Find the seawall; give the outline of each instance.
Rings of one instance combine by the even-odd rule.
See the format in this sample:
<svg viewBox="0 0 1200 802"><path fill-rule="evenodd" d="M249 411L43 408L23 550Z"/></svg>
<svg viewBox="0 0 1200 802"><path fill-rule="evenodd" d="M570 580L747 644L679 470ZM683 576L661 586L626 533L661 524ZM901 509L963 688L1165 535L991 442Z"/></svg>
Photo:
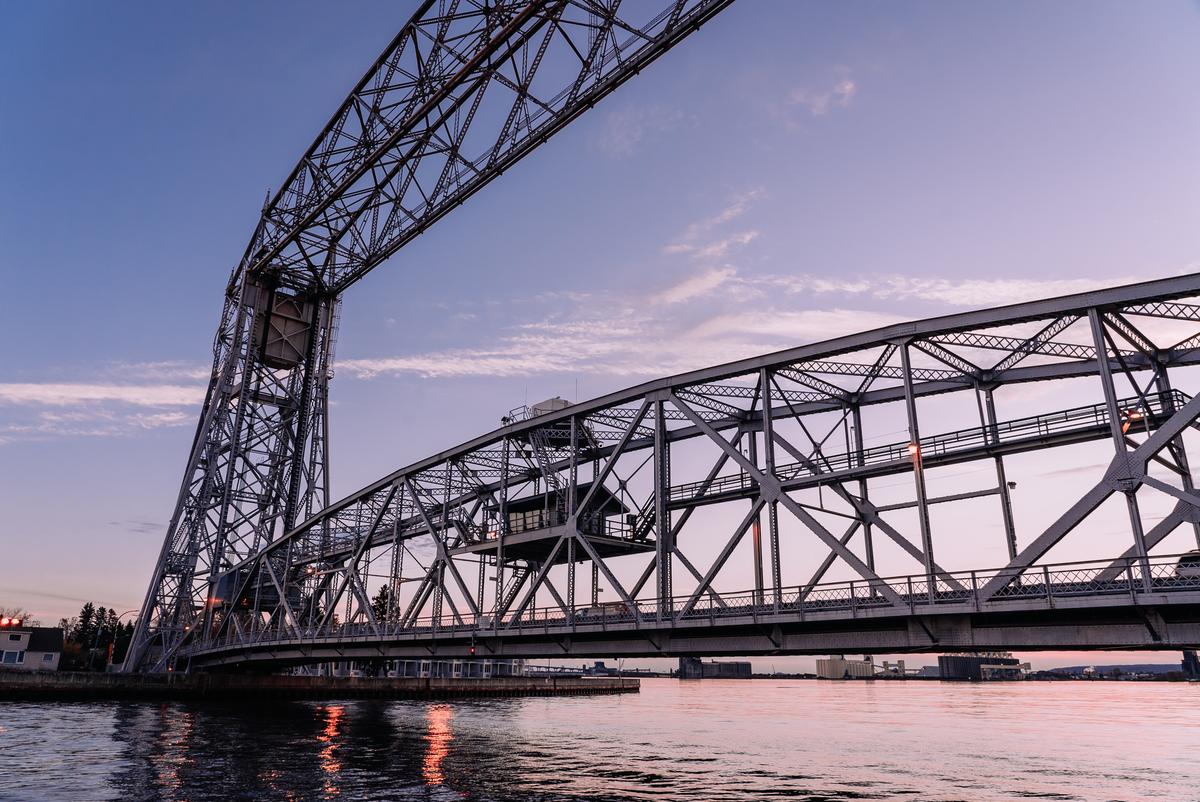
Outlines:
<svg viewBox="0 0 1200 802"><path fill-rule="evenodd" d="M32 673L0 672L0 699L36 701L127 699L163 700L392 698L397 699L436 699L519 696L592 695L639 692L641 681L631 678L507 677L484 679L416 678L359 678L218 674L152 674L140 675L73 672Z"/></svg>

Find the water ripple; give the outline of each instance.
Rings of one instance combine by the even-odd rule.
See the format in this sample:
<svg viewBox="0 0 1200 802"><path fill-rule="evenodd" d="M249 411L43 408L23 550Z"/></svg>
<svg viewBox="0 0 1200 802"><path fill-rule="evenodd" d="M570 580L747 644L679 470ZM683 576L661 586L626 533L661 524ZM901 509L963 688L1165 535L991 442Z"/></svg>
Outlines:
<svg viewBox="0 0 1200 802"><path fill-rule="evenodd" d="M0 705L0 760L20 770L0 772L0 800L187 800L395 800L509 802L728 800L832 800L913 798L926 802L1011 799L1088 800L1192 799L1200 785L1200 765L1189 746L1200 734L1200 688L1194 685L1110 683L1027 683L999 685L648 680L638 696L521 699L450 703L360 701L253 705L126 704Z"/></svg>

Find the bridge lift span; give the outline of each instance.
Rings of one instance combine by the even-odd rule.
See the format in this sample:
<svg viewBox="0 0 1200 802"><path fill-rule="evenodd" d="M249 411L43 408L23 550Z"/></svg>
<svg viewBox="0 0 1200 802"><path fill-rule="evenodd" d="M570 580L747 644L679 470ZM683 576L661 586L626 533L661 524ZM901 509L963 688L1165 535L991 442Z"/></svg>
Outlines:
<svg viewBox="0 0 1200 802"><path fill-rule="evenodd" d="M729 3L673 2L652 17L647 3L563 2L425 3L360 82L271 202L228 286L208 392L176 507L125 668L132 671L278 665L352 658L490 655L523 657L1093 648L1178 648L1200 644L1200 576L1183 553L1200 547L1200 505L1187 455L1200 410L1196 364L1200 359L1200 276L1191 275L887 327L658 380L579 404L550 403L509 416L500 429L392 473L336 503L327 493L327 390L339 295L358 278ZM1038 457L1051 454L1075 473L1045 470ZM1038 502L1022 508L1013 478Z"/></svg>

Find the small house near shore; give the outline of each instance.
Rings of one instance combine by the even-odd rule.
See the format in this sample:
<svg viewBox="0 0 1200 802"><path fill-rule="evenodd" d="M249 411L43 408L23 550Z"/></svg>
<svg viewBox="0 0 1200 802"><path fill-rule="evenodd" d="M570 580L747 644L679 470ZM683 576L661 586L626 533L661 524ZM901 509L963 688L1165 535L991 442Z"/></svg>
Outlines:
<svg viewBox="0 0 1200 802"><path fill-rule="evenodd" d="M0 629L0 671L57 671L64 645L63 629L57 627L19 627Z"/></svg>

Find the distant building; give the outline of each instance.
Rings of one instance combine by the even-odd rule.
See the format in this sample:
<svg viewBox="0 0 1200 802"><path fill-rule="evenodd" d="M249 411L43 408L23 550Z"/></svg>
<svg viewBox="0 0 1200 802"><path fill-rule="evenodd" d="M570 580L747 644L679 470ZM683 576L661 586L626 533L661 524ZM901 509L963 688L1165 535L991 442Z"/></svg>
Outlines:
<svg viewBox="0 0 1200 802"><path fill-rule="evenodd" d="M818 678L827 679L869 679L875 677L875 668L872 657L865 657L859 660L848 659L841 655L818 659L816 662Z"/></svg>
<svg viewBox="0 0 1200 802"><path fill-rule="evenodd" d="M1182 670L1184 675L1190 679L1200 679L1200 658L1195 650L1183 650Z"/></svg>
<svg viewBox="0 0 1200 802"><path fill-rule="evenodd" d="M879 676L889 677L904 678L921 676L921 669L917 668L907 668L905 660L901 659L894 663L884 661L881 667Z"/></svg>
<svg viewBox="0 0 1200 802"><path fill-rule="evenodd" d="M679 662L678 678L684 679L720 678L749 679L752 674L750 661L716 661L702 662L699 658L691 657L680 657Z"/></svg>
<svg viewBox="0 0 1200 802"><path fill-rule="evenodd" d="M1024 678L1030 669L1029 663L1022 663L1007 652L990 652L985 653L942 655L938 658L940 678L950 680L990 681L995 680L1019 680Z"/></svg>
<svg viewBox="0 0 1200 802"><path fill-rule="evenodd" d="M56 627L23 627L15 629L5 629L0 632L0 670L29 671L57 671L64 643L63 629Z"/></svg>

